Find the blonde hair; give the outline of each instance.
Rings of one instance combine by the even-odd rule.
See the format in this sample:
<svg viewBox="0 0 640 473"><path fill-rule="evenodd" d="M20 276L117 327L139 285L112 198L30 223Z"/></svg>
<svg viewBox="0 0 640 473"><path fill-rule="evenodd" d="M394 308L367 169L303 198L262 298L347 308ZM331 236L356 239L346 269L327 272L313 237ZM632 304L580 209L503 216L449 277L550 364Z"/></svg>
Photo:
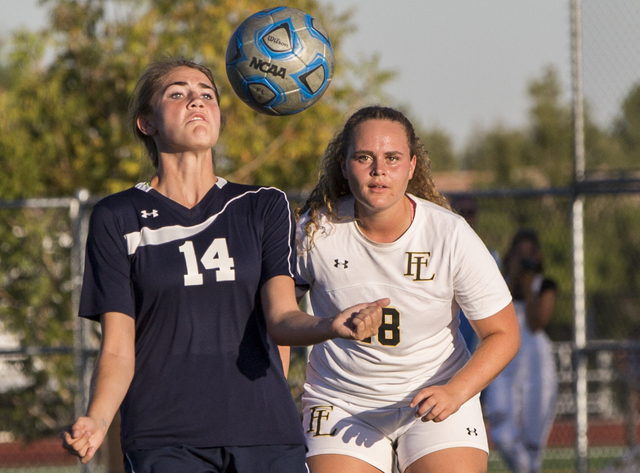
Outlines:
<svg viewBox="0 0 640 473"><path fill-rule="evenodd" d="M434 203L450 210L449 204L444 196L437 189L430 172L431 162L420 138L416 135L414 127L403 113L392 108L379 106L369 106L356 111L346 122L341 130L327 146L321 165L319 181L302 207L297 210L297 217L309 210L309 220L305 225L305 233L313 242L313 235L318 227L321 209L326 208L329 220L337 220L337 205L340 198L351 194L348 182L342 174L342 165L346 159L356 126L368 120L386 120L400 124L404 128L411 155L416 157L416 165L412 179L408 182L407 192L416 196Z"/></svg>

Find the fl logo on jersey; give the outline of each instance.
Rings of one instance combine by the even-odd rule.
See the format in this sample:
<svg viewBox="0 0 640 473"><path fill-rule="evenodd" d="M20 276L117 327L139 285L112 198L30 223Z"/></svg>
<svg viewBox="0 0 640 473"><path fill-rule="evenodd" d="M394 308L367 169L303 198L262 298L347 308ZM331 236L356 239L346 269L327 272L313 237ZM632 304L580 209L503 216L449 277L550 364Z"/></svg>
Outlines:
<svg viewBox="0 0 640 473"><path fill-rule="evenodd" d="M403 276L412 277L414 281L434 281L435 273L430 274L427 269L431 255L431 252L406 252L406 272Z"/></svg>
<svg viewBox="0 0 640 473"><path fill-rule="evenodd" d="M310 418L307 433L312 433L312 437L327 436L335 436L337 429L334 429L330 431L326 431L323 427L324 422L328 423L330 414L333 410L333 406L312 406L310 409Z"/></svg>

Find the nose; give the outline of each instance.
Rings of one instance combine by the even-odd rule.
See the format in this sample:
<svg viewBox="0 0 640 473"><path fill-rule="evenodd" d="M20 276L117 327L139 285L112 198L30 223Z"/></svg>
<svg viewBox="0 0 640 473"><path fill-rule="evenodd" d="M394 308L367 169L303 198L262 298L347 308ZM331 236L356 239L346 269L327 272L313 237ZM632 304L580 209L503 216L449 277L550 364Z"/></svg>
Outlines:
<svg viewBox="0 0 640 473"><path fill-rule="evenodd" d="M202 98L198 95L193 95L189 104L189 108L199 108L204 107L204 103Z"/></svg>
<svg viewBox="0 0 640 473"><path fill-rule="evenodd" d="M386 173L386 169L385 165L384 160L378 159L374 159L372 163L371 170L371 175L376 176L385 175Z"/></svg>

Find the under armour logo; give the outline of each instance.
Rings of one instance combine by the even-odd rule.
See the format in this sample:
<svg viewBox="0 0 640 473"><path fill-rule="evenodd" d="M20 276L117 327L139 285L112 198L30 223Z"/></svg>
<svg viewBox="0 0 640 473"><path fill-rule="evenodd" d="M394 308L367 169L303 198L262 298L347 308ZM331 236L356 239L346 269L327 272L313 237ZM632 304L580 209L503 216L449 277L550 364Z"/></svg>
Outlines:
<svg viewBox="0 0 640 473"><path fill-rule="evenodd" d="M478 436L477 429L475 428L466 428L467 431L469 436L473 435Z"/></svg>
<svg viewBox="0 0 640 473"><path fill-rule="evenodd" d="M348 260L343 261L345 262L340 262L337 258L333 261L335 262L334 267L337 268L341 265L342 265L344 269L347 269L348 267Z"/></svg>
<svg viewBox="0 0 640 473"><path fill-rule="evenodd" d="M158 217L159 214L157 210L155 209L154 209L150 212L145 211L147 210L142 210L141 213L142 218L154 217Z"/></svg>

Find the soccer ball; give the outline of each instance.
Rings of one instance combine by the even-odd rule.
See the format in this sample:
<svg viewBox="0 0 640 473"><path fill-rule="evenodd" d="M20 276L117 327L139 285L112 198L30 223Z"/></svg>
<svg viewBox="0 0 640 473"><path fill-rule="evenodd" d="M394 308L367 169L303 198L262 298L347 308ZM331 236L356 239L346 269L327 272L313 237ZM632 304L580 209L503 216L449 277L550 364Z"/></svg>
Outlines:
<svg viewBox="0 0 640 473"><path fill-rule="evenodd" d="M243 102L259 112L271 115L290 115L303 111L319 100L330 84L334 70L333 50L329 37L318 21L302 11L288 7L277 7L255 13L240 24L232 35L228 44L225 57L227 76L235 92Z"/></svg>

